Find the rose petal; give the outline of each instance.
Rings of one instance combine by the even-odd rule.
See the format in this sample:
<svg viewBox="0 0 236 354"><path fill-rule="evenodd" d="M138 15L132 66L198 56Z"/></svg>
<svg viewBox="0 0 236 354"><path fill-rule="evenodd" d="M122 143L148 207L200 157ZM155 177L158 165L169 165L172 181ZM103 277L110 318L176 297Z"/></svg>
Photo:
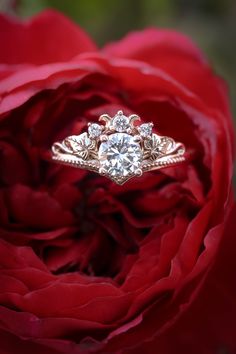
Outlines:
<svg viewBox="0 0 236 354"><path fill-rule="evenodd" d="M39 191L36 192L25 186L21 185L15 185L11 190L9 194L8 206L10 215L14 218L15 222L30 228L36 228L40 230L71 225L73 222L73 218L70 212L66 210L63 210L62 206L54 199L49 196L47 192Z"/></svg>
<svg viewBox="0 0 236 354"><path fill-rule="evenodd" d="M236 255L235 238L236 229L235 218L236 208L234 208L228 221L228 225L225 231L216 261L213 267L208 274L203 286L197 297L174 325L169 328L164 334L155 338L150 342L144 344L129 353L136 354L143 353L143 349L147 353L153 353L154 348L158 348L160 354L176 352L186 354L190 352L194 354L205 353L203 354L222 352L234 353L236 351L235 334L235 324L236 312L235 299L236 289L234 280L235 260Z"/></svg>
<svg viewBox="0 0 236 354"><path fill-rule="evenodd" d="M13 64L27 63L37 65L70 60L73 57L83 52L96 51L96 46L80 27L74 24L67 18L58 12L50 10L41 13L26 23L18 22L14 19L8 18L1 15L0 20L0 34L1 32L0 46L5 49L1 51L0 58L0 62L4 63Z"/></svg>
<svg viewBox="0 0 236 354"><path fill-rule="evenodd" d="M119 41L112 44L108 44L103 50L109 56L138 60L143 61L155 67L162 69L186 86L190 90L199 96L206 104L221 110L225 113L229 113L229 107L226 99L227 89L224 82L217 78L211 70L201 52L193 43L189 38L182 34L175 31L151 28L143 31L131 33ZM175 69L178 65L178 70Z"/></svg>

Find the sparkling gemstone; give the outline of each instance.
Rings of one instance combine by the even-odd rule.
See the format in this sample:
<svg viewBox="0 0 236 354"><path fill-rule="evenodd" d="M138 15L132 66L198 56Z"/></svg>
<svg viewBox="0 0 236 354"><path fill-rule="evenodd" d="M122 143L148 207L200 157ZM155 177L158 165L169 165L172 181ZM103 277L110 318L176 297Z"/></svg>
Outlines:
<svg viewBox="0 0 236 354"><path fill-rule="evenodd" d="M121 132L125 132L129 126L129 121L128 117L122 114L117 114L113 119L112 124L116 131Z"/></svg>
<svg viewBox="0 0 236 354"><path fill-rule="evenodd" d="M90 137L95 138L100 136L102 132L102 126L96 123L92 123L88 128L88 130Z"/></svg>
<svg viewBox="0 0 236 354"><path fill-rule="evenodd" d="M150 136L152 133L152 125L153 127L152 123L145 123L141 125L140 124L139 131L141 136L146 137Z"/></svg>
<svg viewBox="0 0 236 354"><path fill-rule="evenodd" d="M140 166L142 159L142 152L140 144L134 140L134 137L129 135L125 133L114 133L109 136L107 141L101 143L99 150L99 158L101 166L109 175L116 177L124 177L134 173Z"/></svg>

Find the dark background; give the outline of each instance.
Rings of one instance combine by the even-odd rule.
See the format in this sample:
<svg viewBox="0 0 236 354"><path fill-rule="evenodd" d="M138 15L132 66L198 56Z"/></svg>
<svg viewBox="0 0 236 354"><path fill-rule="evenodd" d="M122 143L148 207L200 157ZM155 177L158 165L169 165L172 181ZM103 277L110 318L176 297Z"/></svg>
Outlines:
<svg viewBox="0 0 236 354"><path fill-rule="evenodd" d="M0 0L0 11L19 16L23 18L28 17L48 7L57 9L63 12L70 17L86 30L100 46L107 42L120 38L128 32L134 30L152 26L173 28L182 31L193 38L206 54L216 71L225 78L229 85L233 110L236 116L236 0Z"/></svg>

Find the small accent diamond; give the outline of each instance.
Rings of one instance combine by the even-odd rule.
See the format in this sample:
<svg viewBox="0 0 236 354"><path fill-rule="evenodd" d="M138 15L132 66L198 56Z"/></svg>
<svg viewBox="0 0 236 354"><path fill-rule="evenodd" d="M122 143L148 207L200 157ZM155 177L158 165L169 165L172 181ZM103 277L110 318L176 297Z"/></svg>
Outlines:
<svg viewBox="0 0 236 354"><path fill-rule="evenodd" d="M88 128L88 131L91 138L96 138L100 136L102 132L102 126L96 123L92 123Z"/></svg>
<svg viewBox="0 0 236 354"><path fill-rule="evenodd" d="M125 132L129 127L129 121L128 117L122 114L117 114L113 119L112 124L116 131L121 132Z"/></svg>
<svg viewBox="0 0 236 354"><path fill-rule="evenodd" d="M151 136L152 132L152 130L153 124L151 123L145 123L141 125L140 125L139 129L138 129L140 133L140 134L142 137L146 137Z"/></svg>

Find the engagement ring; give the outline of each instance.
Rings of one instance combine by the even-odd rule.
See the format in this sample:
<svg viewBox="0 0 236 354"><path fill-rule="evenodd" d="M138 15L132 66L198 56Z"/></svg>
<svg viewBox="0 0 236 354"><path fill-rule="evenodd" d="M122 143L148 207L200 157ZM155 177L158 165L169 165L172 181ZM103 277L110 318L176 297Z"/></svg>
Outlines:
<svg viewBox="0 0 236 354"><path fill-rule="evenodd" d="M88 131L78 135L67 136L62 142L55 142L52 147L52 157L56 162L92 171L109 178L117 184L122 185L131 178L136 176L140 176L145 172L163 168L183 162L185 159L185 148L183 144L179 142L175 142L172 138L153 133L153 123L136 124L141 118L137 115L133 114L129 116L124 115L122 111L119 111L114 117L104 114L99 117L99 121L105 124L92 123L88 123Z"/></svg>

